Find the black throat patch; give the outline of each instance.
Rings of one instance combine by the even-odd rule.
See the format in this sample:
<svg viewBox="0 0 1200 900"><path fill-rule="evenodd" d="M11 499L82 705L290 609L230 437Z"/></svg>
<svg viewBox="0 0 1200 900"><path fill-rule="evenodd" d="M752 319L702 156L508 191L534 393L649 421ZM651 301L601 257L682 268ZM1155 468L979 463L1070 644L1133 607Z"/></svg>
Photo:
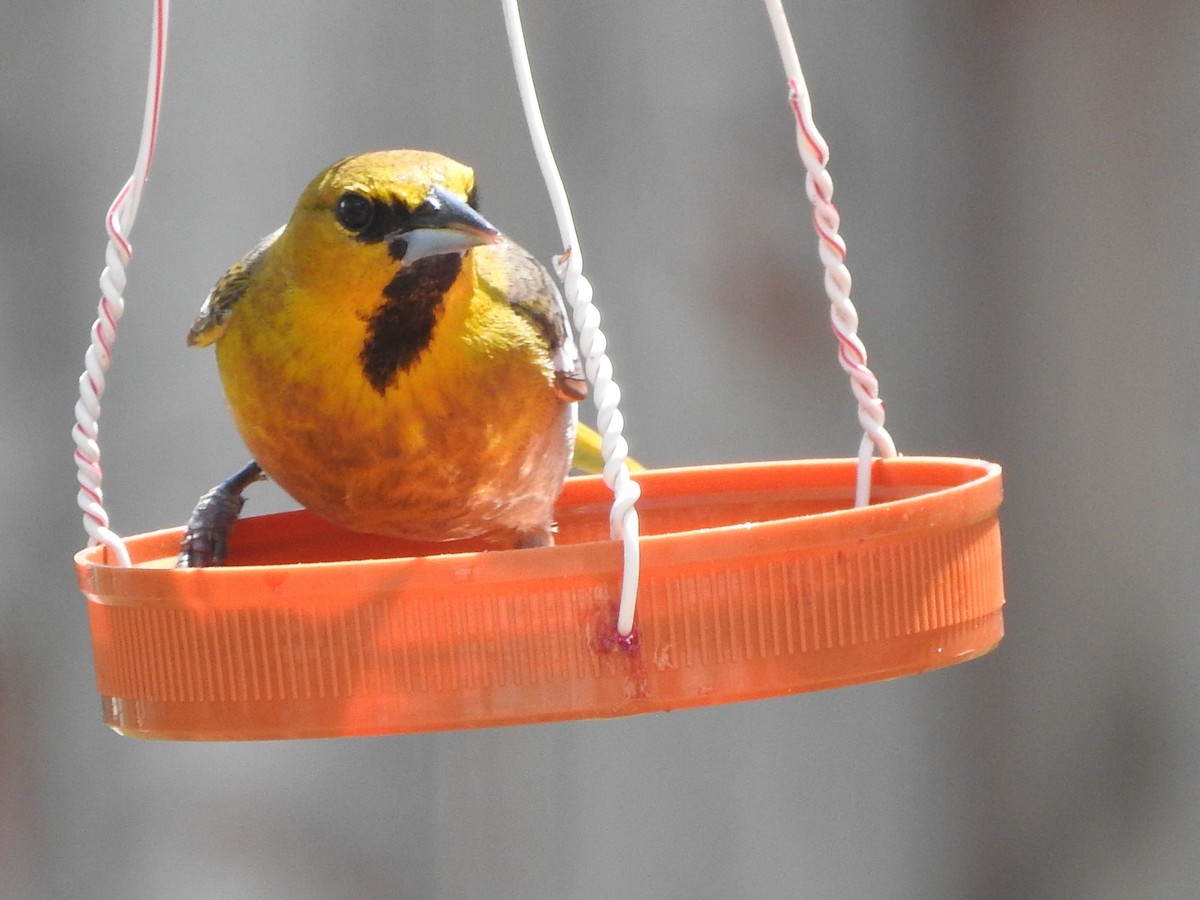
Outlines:
<svg viewBox="0 0 1200 900"><path fill-rule="evenodd" d="M384 302L371 316L367 323L367 337L359 356L364 375L375 390L382 395L395 383L397 376L414 362L429 343L446 293L461 271L462 259L458 254L448 254L420 260L399 272L383 290Z"/></svg>

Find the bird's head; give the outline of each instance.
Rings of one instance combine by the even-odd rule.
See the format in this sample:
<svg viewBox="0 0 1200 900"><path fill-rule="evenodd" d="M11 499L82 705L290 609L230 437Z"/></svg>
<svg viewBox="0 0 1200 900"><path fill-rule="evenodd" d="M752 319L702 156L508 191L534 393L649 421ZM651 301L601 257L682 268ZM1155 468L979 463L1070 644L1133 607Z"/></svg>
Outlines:
<svg viewBox="0 0 1200 900"><path fill-rule="evenodd" d="M330 295L347 299L344 308L363 318L372 314L384 298L382 292L399 273L429 258L464 254L473 247L503 240L498 230L475 210L474 170L439 154L408 149L368 153L343 159L318 174L303 191L286 226L267 237L224 275L205 301L188 337L189 345L204 346L220 339L234 308L256 284L262 288L258 293L275 298L294 288L293 296L303 296L327 306Z"/></svg>
<svg viewBox="0 0 1200 900"><path fill-rule="evenodd" d="M441 155L425 151L399 150L374 152L343 159L318 175L301 195L287 230L307 248L343 249L349 243L384 247L390 257L404 268L426 258L469 251L472 247L500 240L500 233L474 209L474 173L470 168Z"/></svg>

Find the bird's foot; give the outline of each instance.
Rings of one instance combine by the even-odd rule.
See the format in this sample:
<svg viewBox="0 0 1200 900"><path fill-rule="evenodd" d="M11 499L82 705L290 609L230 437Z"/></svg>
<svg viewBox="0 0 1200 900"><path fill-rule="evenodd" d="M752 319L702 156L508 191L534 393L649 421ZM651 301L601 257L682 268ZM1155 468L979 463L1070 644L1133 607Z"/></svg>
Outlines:
<svg viewBox="0 0 1200 900"><path fill-rule="evenodd" d="M256 463L252 462L243 469L202 496L189 518L177 560L177 566L183 568L198 568L221 564L227 559L229 537L246 500L241 492L250 484L265 477Z"/></svg>
<svg viewBox="0 0 1200 900"><path fill-rule="evenodd" d="M517 537L516 549L524 549L554 546L554 537L555 525L547 528L526 532L519 533Z"/></svg>

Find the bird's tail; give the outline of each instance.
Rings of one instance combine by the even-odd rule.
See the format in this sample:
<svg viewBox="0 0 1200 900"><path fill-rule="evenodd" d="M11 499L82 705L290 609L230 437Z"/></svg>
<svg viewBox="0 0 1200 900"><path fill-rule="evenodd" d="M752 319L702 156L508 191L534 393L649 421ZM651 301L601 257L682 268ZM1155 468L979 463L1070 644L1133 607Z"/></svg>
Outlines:
<svg viewBox="0 0 1200 900"><path fill-rule="evenodd" d="M578 423L573 461L573 468L588 474L600 474L603 470L603 457L601 449L601 436L593 429L582 423ZM627 458L627 464L631 473L645 472L645 467L632 458Z"/></svg>

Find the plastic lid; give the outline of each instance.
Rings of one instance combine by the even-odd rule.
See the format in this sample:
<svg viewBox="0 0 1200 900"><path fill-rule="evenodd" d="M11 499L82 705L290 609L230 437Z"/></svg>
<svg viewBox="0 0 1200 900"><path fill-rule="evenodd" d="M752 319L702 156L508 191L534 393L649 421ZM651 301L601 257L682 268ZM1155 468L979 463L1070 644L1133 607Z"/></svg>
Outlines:
<svg viewBox="0 0 1200 900"><path fill-rule="evenodd" d="M569 479L559 504L559 545L535 550L484 550L472 544L419 544L344 532L303 511L245 519L234 534L230 566L200 570L172 569L180 528L128 538L134 568L117 567L102 546L76 555L79 583L88 600L97 682L106 722L121 733L154 738L216 740L368 735L617 716L769 697L913 674L969 659L990 650L1001 638L1003 591L997 510L1001 500L1000 467L978 460L906 457L875 461L873 506L851 509L856 460L813 460L650 471L640 475L643 571L633 640L615 638L622 548L607 539L608 491L599 477Z"/></svg>

